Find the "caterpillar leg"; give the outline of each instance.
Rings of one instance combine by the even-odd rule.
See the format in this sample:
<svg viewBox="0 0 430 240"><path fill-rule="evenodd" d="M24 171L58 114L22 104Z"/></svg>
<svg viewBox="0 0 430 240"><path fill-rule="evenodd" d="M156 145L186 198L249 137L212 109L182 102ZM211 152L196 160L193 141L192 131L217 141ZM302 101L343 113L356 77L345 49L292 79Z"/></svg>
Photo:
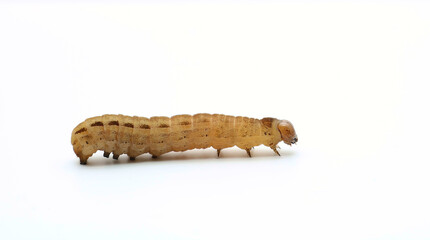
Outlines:
<svg viewBox="0 0 430 240"><path fill-rule="evenodd" d="M87 164L87 160L92 156L94 152L98 151L97 150L91 149L92 150L87 150L83 151L79 149L74 149L74 150L80 161L80 164L83 165Z"/></svg>
<svg viewBox="0 0 430 240"><path fill-rule="evenodd" d="M108 158L109 158L110 154L110 152L108 152L104 151L103 156L103 157Z"/></svg>
<svg viewBox="0 0 430 240"><path fill-rule="evenodd" d="M130 156L129 159L130 161L134 161L135 159L135 157Z"/></svg>
<svg viewBox="0 0 430 240"><path fill-rule="evenodd" d="M281 156L279 152L277 151L276 146L270 148L279 156Z"/></svg>
<svg viewBox="0 0 430 240"><path fill-rule="evenodd" d="M118 160L119 156L118 154L113 154L113 159Z"/></svg>
<svg viewBox="0 0 430 240"><path fill-rule="evenodd" d="M80 164L82 165L86 165L87 163L88 158L92 155L85 155L81 154L78 156L80 160Z"/></svg>
<svg viewBox="0 0 430 240"><path fill-rule="evenodd" d="M217 155L219 158L220 154L220 153L222 149L217 149Z"/></svg>
<svg viewBox="0 0 430 240"><path fill-rule="evenodd" d="M247 148L246 151L249 157L251 157L251 153L250 150L252 149Z"/></svg>
<svg viewBox="0 0 430 240"><path fill-rule="evenodd" d="M154 155L152 155L153 160L154 159L158 158L158 156Z"/></svg>

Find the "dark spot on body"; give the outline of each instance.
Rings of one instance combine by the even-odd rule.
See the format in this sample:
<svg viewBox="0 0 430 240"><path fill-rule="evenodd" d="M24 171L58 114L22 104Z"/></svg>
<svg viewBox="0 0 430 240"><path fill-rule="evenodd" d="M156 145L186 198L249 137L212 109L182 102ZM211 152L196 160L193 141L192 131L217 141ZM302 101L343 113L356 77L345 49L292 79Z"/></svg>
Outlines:
<svg viewBox="0 0 430 240"><path fill-rule="evenodd" d="M109 125L114 125L119 126L119 122L117 121L112 121L107 124Z"/></svg>
<svg viewBox="0 0 430 240"><path fill-rule="evenodd" d="M191 123L192 122L185 121L184 122L180 122L179 125L190 125Z"/></svg>
<svg viewBox="0 0 430 240"><path fill-rule="evenodd" d="M75 134L79 134L80 133L85 132L88 130L86 128L83 128L79 129L79 130L75 132Z"/></svg>
<svg viewBox="0 0 430 240"><path fill-rule="evenodd" d="M96 121L98 122L93 122L95 123L91 124L91 127L98 126L104 126L104 124L100 121Z"/></svg>
<svg viewBox="0 0 430 240"><path fill-rule="evenodd" d="M273 118L265 118L261 119L262 124L265 125L265 126L270 128L271 127L273 122L275 119Z"/></svg>
<svg viewBox="0 0 430 240"><path fill-rule="evenodd" d="M125 123L124 125L125 127L134 128L134 125L131 123Z"/></svg>
<svg viewBox="0 0 430 240"><path fill-rule="evenodd" d="M165 124L161 124L157 127L162 128L166 128L171 127L169 125Z"/></svg>
<svg viewBox="0 0 430 240"><path fill-rule="evenodd" d="M86 140L86 144L89 144L88 140L87 142Z"/></svg>
<svg viewBox="0 0 430 240"><path fill-rule="evenodd" d="M139 126L140 128L145 129L150 129L150 126L146 124L143 124Z"/></svg>

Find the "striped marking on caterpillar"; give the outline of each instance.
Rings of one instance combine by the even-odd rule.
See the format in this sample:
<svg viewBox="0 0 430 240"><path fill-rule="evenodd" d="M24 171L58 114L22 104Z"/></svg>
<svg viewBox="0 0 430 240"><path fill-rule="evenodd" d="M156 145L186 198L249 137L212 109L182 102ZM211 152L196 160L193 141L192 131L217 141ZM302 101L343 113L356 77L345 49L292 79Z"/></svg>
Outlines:
<svg viewBox="0 0 430 240"><path fill-rule="evenodd" d="M79 158L81 164L86 164L89 157L99 150L104 151L103 157L109 157L113 152L113 158L117 160L120 154L127 154L132 161L138 156L145 153L149 153L154 157L172 151L179 152L194 149L200 149L212 147L217 150L218 157L222 149L236 146L247 151L249 158L251 148L262 144L271 148L276 154L280 155L276 148L278 143L283 140L287 145L295 144L298 140L293 126L289 121L270 118L257 119L245 117L237 117L218 114L207 114L203 113L194 115L177 115L170 118L166 117L155 117L147 118L143 117L119 115L106 115L90 118L79 124L73 131L71 140L74 151Z"/></svg>

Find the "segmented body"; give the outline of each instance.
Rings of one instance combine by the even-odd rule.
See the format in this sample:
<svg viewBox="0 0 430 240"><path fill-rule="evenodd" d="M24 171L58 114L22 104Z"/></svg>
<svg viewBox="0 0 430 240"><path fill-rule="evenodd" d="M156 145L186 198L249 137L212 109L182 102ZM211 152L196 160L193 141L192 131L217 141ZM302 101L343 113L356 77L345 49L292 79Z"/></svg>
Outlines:
<svg viewBox="0 0 430 240"><path fill-rule="evenodd" d="M237 117L218 114L197 114L195 115L178 115L171 117L154 117L150 118L120 115L106 115L90 118L81 123L73 130L71 139L74 151L80 159L81 164L85 164L88 158L98 150L103 150L107 158L111 152L116 160L120 154L127 154L132 159L144 153L150 153L155 157L171 151L182 151L212 147L218 150L218 156L221 149L235 146L247 150L248 155L251 148L262 144L272 148L277 154L276 147L277 143L281 141L281 134L277 128L278 119L271 118L257 119L245 117Z"/></svg>

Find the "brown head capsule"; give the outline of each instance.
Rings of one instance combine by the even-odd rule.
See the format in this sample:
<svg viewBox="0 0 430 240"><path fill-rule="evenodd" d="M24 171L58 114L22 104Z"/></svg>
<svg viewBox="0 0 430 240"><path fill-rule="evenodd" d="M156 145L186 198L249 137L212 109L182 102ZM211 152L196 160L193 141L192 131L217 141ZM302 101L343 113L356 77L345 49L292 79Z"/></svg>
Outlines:
<svg viewBox="0 0 430 240"><path fill-rule="evenodd" d="M281 137L284 142L285 143L289 145L294 144L298 141L297 134L296 136L295 130L292 124L292 123L287 120L280 120L278 125L278 129L281 134Z"/></svg>

